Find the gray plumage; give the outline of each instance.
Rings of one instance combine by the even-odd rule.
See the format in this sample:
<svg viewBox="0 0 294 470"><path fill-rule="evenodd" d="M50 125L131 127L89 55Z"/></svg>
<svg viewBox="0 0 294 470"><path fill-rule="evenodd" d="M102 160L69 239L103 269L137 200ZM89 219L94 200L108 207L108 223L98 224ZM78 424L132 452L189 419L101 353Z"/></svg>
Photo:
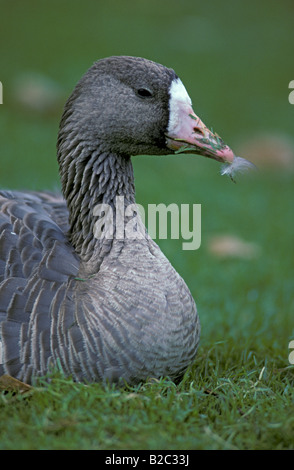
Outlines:
<svg viewBox="0 0 294 470"><path fill-rule="evenodd" d="M162 155L171 153L164 142L169 116L169 86L176 76L173 70L143 59L128 57L113 57L96 62L79 82L66 104L60 125L58 140L58 158L63 195L0 191L0 336L3 352L0 374L7 373L30 384L34 377L46 374L50 368L58 363L66 374L77 380L98 381L103 380L118 381L122 379L133 384L151 377L169 376L174 379L181 376L194 359L198 345L200 328L194 301L185 283L156 245L140 227L142 237L137 239L95 238L94 231L98 216L94 216L96 204L108 204L116 215L116 196L123 196L125 206L135 202L134 182L131 155L153 154Z"/></svg>

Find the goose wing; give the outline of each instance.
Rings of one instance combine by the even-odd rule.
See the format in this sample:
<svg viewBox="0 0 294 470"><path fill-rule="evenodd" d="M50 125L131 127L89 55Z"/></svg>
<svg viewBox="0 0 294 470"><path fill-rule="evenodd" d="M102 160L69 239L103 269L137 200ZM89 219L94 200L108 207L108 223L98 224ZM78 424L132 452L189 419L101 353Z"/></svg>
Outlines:
<svg viewBox="0 0 294 470"><path fill-rule="evenodd" d="M67 240L67 212L65 204L61 198L50 193L29 193L1 191L0 196L0 338L2 349L2 361L0 361L0 374L7 373L15 377L29 380L33 369L46 370L50 354L50 328L52 313L58 311L58 305L63 300L68 282L77 274L79 267L79 260L72 247ZM31 368L25 368L25 378L23 374L24 364L31 364Z"/></svg>

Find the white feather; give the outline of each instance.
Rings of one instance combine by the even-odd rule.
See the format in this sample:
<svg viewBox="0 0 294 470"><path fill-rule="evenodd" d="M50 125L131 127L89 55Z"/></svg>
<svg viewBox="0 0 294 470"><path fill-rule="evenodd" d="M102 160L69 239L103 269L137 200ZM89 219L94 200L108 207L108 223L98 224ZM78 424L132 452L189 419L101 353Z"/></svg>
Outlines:
<svg viewBox="0 0 294 470"><path fill-rule="evenodd" d="M256 169L256 166L251 162L243 158L236 156L235 155L233 161L234 162L223 165L221 169L221 175L227 175L234 181L235 174L238 173L244 173L250 170L255 169Z"/></svg>

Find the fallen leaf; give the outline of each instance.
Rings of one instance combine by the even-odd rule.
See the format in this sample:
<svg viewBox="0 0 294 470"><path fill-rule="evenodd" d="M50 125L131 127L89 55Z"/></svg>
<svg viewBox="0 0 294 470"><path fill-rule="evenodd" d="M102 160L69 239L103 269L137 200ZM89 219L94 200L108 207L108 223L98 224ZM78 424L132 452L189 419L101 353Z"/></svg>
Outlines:
<svg viewBox="0 0 294 470"><path fill-rule="evenodd" d="M242 154L256 165L260 170L264 169L271 170L281 169L282 170L294 170L294 142L286 136L265 135L261 135L245 142L238 146L238 153Z"/></svg>
<svg viewBox="0 0 294 470"><path fill-rule="evenodd" d="M32 72L20 75L14 84L14 98L17 103L26 109L41 114L50 114L59 112L61 108L61 104L64 98L62 90L58 83L46 76Z"/></svg>
<svg viewBox="0 0 294 470"><path fill-rule="evenodd" d="M0 378L0 390L14 392L25 393L32 390L33 387L14 378L8 375L2 375Z"/></svg>
<svg viewBox="0 0 294 470"><path fill-rule="evenodd" d="M231 235L219 235L217 236L211 237L208 243L208 251L215 256L225 258L229 257L244 258L252 258L257 257L260 253L260 248L257 244L250 242L245 241L238 237Z"/></svg>

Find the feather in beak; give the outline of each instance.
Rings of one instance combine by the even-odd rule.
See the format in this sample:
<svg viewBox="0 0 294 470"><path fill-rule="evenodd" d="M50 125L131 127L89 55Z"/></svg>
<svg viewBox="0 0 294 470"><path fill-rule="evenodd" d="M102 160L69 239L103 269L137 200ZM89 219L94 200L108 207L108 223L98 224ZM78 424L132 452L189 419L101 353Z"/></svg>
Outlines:
<svg viewBox="0 0 294 470"><path fill-rule="evenodd" d="M238 172L242 174L254 169L256 170L257 169L255 165L251 162L241 157L235 156L232 162L233 163L227 163L223 165L222 166L221 171L221 175L228 175L234 183L235 182L235 176Z"/></svg>

